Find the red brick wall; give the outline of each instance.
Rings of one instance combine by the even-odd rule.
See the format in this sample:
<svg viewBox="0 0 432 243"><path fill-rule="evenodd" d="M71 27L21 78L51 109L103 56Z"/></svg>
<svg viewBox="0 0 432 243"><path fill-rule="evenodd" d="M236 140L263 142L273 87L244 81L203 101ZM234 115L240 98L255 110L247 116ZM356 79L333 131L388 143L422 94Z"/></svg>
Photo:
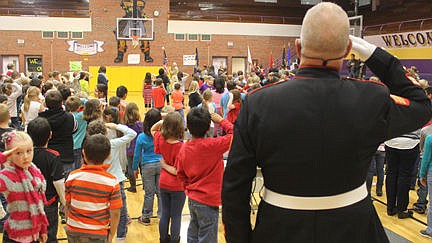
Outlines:
<svg viewBox="0 0 432 243"><path fill-rule="evenodd" d="M67 51L68 46L65 39L42 39L41 32L28 31L24 32L14 31L0 31L0 55L20 55L20 71L25 70L24 61L25 55L42 55L44 73L55 70L62 71L69 71L69 61L83 61L83 69L88 69L88 66L97 66L101 65L112 66L118 66L127 65L127 55L123 63L117 65L113 62L117 52L115 36L112 31L116 27L116 17L122 17L124 13L120 6L120 0L91 0L90 5L92 20L92 33L84 33L84 39L78 40L79 44L89 44L96 40L100 40L106 42L103 46L104 52L89 56L81 56ZM267 68L269 61L269 53L273 52L273 59L281 58L283 46L289 43L293 46L294 38L249 36L212 35L210 42L194 41L174 41L174 34L167 34L167 29L169 6L169 0L148 0L144 12L155 21L155 40L150 42L151 48L151 55L154 59L154 63L140 63L144 65L162 66L163 60L163 54L162 47L164 46L170 63L176 61L180 69L189 73L193 71L193 66L183 66L183 54L190 55L196 54L194 49L198 47L200 66L213 62L211 56L221 56L228 57L228 69L231 73L231 57L247 57L247 46L249 45L253 59L256 59ZM134 49L128 40L128 50L126 54L141 53L139 48ZM25 45L17 45L17 39L25 39ZM161 14L157 17L153 16L153 10L158 10ZM234 44L232 48L227 47L228 40ZM294 48L291 49L291 56L295 54Z"/></svg>

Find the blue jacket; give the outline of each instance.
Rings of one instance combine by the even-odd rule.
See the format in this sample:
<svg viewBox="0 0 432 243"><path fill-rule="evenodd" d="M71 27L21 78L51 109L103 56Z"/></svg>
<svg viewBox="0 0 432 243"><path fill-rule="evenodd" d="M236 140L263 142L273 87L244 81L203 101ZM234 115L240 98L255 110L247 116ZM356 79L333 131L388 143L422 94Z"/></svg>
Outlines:
<svg viewBox="0 0 432 243"><path fill-rule="evenodd" d="M430 135L429 134L426 138L424 146L424 150L422 159L421 164L419 177L422 178L426 178L428 173L428 171L432 171L432 165L431 161L432 159L432 136Z"/></svg>
<svg viewBox="0 0 432 243"><path fill-rule="evenodd" d="M162 158L162 156L154 153L154 146L153 137L148 135L144 133L140 133L137 138L134 152L132 169L137 171L139 163L143 164L150 163L159 162L160 158Z"/></svg>

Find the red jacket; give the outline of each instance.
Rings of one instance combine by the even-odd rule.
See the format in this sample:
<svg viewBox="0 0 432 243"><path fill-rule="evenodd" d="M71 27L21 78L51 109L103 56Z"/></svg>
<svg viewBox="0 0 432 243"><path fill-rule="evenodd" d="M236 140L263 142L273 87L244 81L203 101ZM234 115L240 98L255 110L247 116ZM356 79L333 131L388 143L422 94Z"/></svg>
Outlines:
<svg viewBox="0 0 432 243"><path fill-rule="evenodd" d="M223 158L223 153L229 150L233 134L233 125L228 121L224 119L220 124L227 134L227 135L215 138L198 138L185 143L177 156L177 176L184 182L186 190L185 191L189 198L198 202L210 206L217 206L221 205L221 197L222 181L224 169Z"/></svg>

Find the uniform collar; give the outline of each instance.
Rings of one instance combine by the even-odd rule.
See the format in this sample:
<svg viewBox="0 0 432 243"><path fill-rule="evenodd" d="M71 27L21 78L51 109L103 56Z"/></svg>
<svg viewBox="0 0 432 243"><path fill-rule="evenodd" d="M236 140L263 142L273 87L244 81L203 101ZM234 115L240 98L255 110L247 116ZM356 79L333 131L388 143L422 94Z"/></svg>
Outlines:
<svg viewBox="0 0 432 243"><path fill-rule="evenodd" d="M297 73L295 78L297 79L308 78L333 78L340 79L339 73L337 70L329 68L330 67L320 66L301 66Z"/></svg>

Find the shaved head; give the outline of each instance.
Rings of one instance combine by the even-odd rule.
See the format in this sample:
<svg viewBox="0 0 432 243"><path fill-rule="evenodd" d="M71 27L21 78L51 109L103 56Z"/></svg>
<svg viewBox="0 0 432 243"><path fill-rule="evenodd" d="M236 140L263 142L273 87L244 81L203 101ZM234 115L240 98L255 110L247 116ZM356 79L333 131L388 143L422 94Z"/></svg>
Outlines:
<svg viewBox="0 0 432 243"><path fill-rule="evenodd" d="M303 20L301 32L301 50L302 54L326 59L339 57L346 53L349 42L349 21L346 12L339 6L333 3L327 2L323 2L315 6L308 10Z"/></svg>

